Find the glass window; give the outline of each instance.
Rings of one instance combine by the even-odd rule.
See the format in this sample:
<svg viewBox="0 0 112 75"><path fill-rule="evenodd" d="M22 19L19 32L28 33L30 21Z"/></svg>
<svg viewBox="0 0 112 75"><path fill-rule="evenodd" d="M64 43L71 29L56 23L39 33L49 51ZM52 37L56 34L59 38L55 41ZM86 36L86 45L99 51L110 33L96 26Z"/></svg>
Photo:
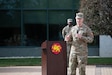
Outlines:
<svg viewBox="0 0 112 75"><path fill-rule="evenodd" d="M36 23L45 24L46 22L46 18L47 20L46 15L46 11L38 11L34 10L36 11L24 11L24 23L34 23L32 24Z"/></svg>
<svg viewBox="0 0 112 75"><path fill-rule="evenodd" d="M6 11L2 10L0 12L0 46L19 46L20 44L20 32L21 18L20 20L21 16L19 11L18 11L4 10Z"/></svg>
<svg viewBox="0 0 112 75"><path fill-rule="evenodd" d="M41 46L42 42L44 42L46 39L46 25L44 24L38 24L40 23L37 24L33 23L35 24L31 24L27 23L29 24L25 24L25 34L27 38L25 40L26 43L24 44L27 46Z"/></svg>
<svg viewBox="0 0 112 75"><path fill-rule="evenodd" d="M70 9L74 7L74 8L78 8L77 7L79 4L79 0L59 0L53 1L55 0L49 0L49 8L59 8Z"/></svg>
<svg viewBox="0 0 112 75"><path fill-rule="evenodd" d="M72 8L72 0L61 0L63 1L59 0L54 0L56 1L50 0L49 3L49 8Z"/></svg>
<svg viewBox="0 0 112 75"><path fill-rule="evenodd" d="M50 24L49 27L49 40L52 41L60 41L58 40L62 41L63 39L61 32L61 31L63 27L58 24Z"/></svg>
<svg viewBox="0 0 112 75"><path fill-rule="evenodd" d="M25 34L27 38L26 40L26 44L24 45L29 46L41 46L41 43L45 41L47 36L47 33L46 28L47 30L46 23L46 12L44 11L24 11L24 25L25 29L24 27L25 31Z"/></svg>
<svg viewBox="0 0 112 75"><path fill-rule="evenodd" d="M55 41L56 40L63 40L61 33L63 27L67 24L66 21L68 18L72 18L73 16L73 12L71 11L50 11L49 14L49 40Z"/></svg>
<svg viewBox="0 0 112 75"><path fill-rule="evenodd" d="M74 13L76 13L71 11L73 10L69 11L49 11L49 23L52 24L58 24L58 25L66 23L66 20L69 18L73 18L74 17Z"/></svg>
<svg viewBox="0 0 112 75"><path fill-rule="evenodd" d="M94 46L99 47L99 36L97 35L98 36L94 36L94 41L91 43L89 43L89 46Z"/></svg>
<svg viewBox="0 0 112 75"><path fill-rule="evenodd" d="M42 8L46 8L47 6L47 0L22 0L23 5L22 3L23 6L21 7L26 8L40 8L38 9Z"/></svg>
<svg viewBox="0 0 112 75"><path fill-rule="evenodd" d="M6 8L10 9L15 8L20 8L21 2L20 1L22 0L0 0L0 8Z"/></svg>

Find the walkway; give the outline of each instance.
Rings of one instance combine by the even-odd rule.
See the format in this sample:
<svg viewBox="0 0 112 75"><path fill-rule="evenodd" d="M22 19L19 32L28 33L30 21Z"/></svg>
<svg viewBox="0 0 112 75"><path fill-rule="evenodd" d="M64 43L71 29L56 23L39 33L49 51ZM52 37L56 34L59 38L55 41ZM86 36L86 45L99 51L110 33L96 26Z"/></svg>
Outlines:
<svg viewBox="0 0 112 75"><path fill-rule="evenodd" d="M14 67L11 66L9 67L0 67L0 75L42 75L41 72L41 66L12 66ZM87 65L86 74L89 75L112 75L112 65ZM77 71L77 75L79 75L78 72L78 68Z"/></svg>

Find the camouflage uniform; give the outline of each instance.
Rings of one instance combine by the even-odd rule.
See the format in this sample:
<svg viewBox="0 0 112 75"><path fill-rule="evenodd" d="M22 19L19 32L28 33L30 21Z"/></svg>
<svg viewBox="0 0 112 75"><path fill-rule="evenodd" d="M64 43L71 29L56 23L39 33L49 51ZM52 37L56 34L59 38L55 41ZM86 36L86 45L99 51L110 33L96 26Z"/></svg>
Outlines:
<svg viewBox="0 0 112 75"><path fill-rule="evenodd" d="M87 26L83 24L82 27L78 27L77 25L73 27L72 28L70 34L69 33L70 39L72 37L73 38L73 42L72 43L70 55L69 62L69 72L68 70L69 74L70 75L76 75L76 69L78 66L79 70L79 75L86 75L85 72L86 70L85 69L87 62L87 58L88 52L87 43L91 43L93 40L93 35L91 29ZM74 36L77 34L78 34L78 33L82 35L81 39L80 39Z"/></svg>
<svg viewBox="0 0 112 75"><path fill-rule="evenodd" d="M65 36L67 36L68 35L70 31L73 26L73 25L70 26L68 25L64 27L62 31L62 35L65 40ZM69 58L71 47L72 44L70 40L69 42L67 41L66 40L67 48L67 64L69 62Z"/></svg>

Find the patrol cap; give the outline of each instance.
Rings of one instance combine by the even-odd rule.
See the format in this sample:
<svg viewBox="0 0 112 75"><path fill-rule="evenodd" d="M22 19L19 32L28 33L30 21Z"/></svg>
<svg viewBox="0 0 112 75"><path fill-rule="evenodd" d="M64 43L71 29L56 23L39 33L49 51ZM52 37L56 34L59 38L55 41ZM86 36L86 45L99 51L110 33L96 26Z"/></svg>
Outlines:
<svg viewBox="0 0 112 75"><path fill-rule="evenodd" d="M76 18L83 18L83 13L79 12L80 13L76 13Z"/></svg>
<svg viewBox="0 0 112 75"><path fill-rule="evenodd" d="M71 19L67 19L67 22L73 22L73 20Z"/></svg>

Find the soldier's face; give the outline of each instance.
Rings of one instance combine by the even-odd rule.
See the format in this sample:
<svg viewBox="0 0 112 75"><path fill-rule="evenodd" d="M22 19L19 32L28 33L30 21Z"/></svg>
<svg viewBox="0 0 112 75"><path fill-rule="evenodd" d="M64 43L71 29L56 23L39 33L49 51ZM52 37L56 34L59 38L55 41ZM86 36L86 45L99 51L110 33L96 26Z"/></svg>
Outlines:
<svg viewBox="0 0 112 75"><path fill-rule="evenodd" d="M68 25L72 25L72 22L68 22Z"/></svg>
<svg viewBox="0 0 112 75"><path fill-rule="evenodd" d="M76 21L77 25L82 26L83 22L83 18L76 18Z"/></svg>

